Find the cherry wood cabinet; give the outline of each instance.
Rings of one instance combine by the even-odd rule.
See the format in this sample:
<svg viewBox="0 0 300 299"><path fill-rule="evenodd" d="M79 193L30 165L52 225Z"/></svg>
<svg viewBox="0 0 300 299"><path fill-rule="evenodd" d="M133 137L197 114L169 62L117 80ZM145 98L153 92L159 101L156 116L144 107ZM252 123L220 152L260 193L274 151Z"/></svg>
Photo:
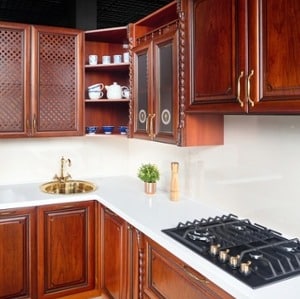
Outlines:
<svg viewBox="0 0 300 299"><path fill-rule="evenodd" d="M38 278L38 298L56 298L93 289L95 286L95 201L87 201L85 202L77 202L62 204L42 206L37 208L38 225L37 226Z"/></svg>
<svg viewBox="0 0 300 299"><path fill-rule="evenodd" d="M184 88L189 99L188 110L206 113L250 113L271 114L300 113L300 73L299 58L294 54L300 52L300 33L294 29L299 27L300 7L299 1L273 0L255 0L251 1L235 0L230 1L224 0L182 0L180 12L183 33L184 57L185 61L184 72L186 78Z"/></svg>
<svg viewBox="0 0 300 299"><path fill-rule="evenodd" d="M127 246L128 240L128 227L125 221L114 213L105 207L103 206L101 216L101 239L102 241L101 254L102 284L101 282L102 290L108 297L117 299L126 298L128 273L128 254Z"/></svg>
<svg viewBox="0 0 300 299"><path fill-rule="evenodd" d="M82 69L83 61L83 34L80 30L41 26L33 26L23 24L0 22L0 44L2 51L0 65L0 83L2 87L0 93L1 112L0 117L0 137L50 136L82 135L83 120L82 85L83 73Z"/></svg>
<svg viewBox="0 0 300 299"><path fill-rule="evenodd" d="M119 99L107 99L106 89L102 89L103 95L100 99L94 100L89 99L88 94L88 87L95 84L100 83L109 86L115 82L119 85L129 87L129 75L130 63L123 61L123 53L128 52L129 36L129 28L126 26L122 27L118 27L86 31L85 34L85 76L84 94L85 102L85 126L99 126L97 133L103 133L100 126L107 125L111 125L115 126L113 133L119 134L118 126L128 126L129 118L129 106L130 98L128 99L123 97ZM89 55L98 55L98 63L95 65L89 65ZM120 63L113 63L113 55L122 55L122 59ZM107 64L102 64L102 56L110 56L111 63Z"/></svg>
<svg viewBox="0 0 300 299"><path fill-rule="evenodd" d="M144 298L170 298L174 299L189 298L218 299L229 299L233 297L207 279L174 256L149 238L144 237L144 263L145 267L144 288Z"/></svg>
<svg viewBox="0 0 300 299"><path fill-rule="evenodd" d="M132 132L134 137L170 143L177 143L177 126L179 117L178 112L178 69L177 65L178 49L178 18L177 14L176 3L172 2L161 9L133 24L133 37L132 41L133 65L133 79L132 83L133 97L133 127Z"/></svg>
<svg viewBox="0 0 300 299"><path fill-rule="evenodd" d="M31 117L27 116L28 127L31 135L38 136L62 136L83 135L83 103L82 99L83 83L83 32L79 30L66 28L59 28L43 26L32 26L31 57L32 69L31 96L32 100L31 107Z"/></svg>
<svg viewBox="0 0 300 299"><path fill-rule="evenodd" d="M35 208L21 208L17 209L0 210L0 214L0 293L0 298L36 298L35 284L36 278L36 257L35 227L36 228Z"/></svg>
<svg viewBox="0 0 300 299"><path fill-rule="evenodd" d="M1 50L0 73L0 82L1 86L0 93L0 102L1 106L0 119L0 137L4 137L27 136L27 119L30 115L30 33L31 29L30 25L12 23L0 22L0 46ZM28 123L31 122L29 118Z"/></svg>
<svg viewBox="0 0 300 299"><path fill-rule="evenodd" d="M177 53L178 37L176 23L169 26L166 32L150 40L145 43L141 42L138 46L134 48L134 91L134 112L136 116L134 119L134 136L159 141L171 143L176 143L177 138L176 134L176 130L178 122L178 96L177 92L178 88Z"/></svg>
<svg viewBox="0 0 300 299"><path fill-rule="evenodd" d="M178 4L176 0L139 21L133 24L132 37L133 77L132 84L133 96L132 109L133 113L132 128L132 136L134 137L175 144L182 146L223 144L223 131L224 121L222 115L203 115L187 113L186 108L187 95L184 86L185 82L189 80L187 73L184 73L185 60L184 57L184 25L179 15Z"/></svg>
<svg viewBox="0 0 300 299"><path fill-rule="evenodd" d="M101 259L100 263L101 267L101 283L102 295L105 298L122 299L136 299L141 298L142 292L142 272L139 263L142 254L141 247L142 234L118 215L114 213L106 207L102 206L101 211Z"/></svg>

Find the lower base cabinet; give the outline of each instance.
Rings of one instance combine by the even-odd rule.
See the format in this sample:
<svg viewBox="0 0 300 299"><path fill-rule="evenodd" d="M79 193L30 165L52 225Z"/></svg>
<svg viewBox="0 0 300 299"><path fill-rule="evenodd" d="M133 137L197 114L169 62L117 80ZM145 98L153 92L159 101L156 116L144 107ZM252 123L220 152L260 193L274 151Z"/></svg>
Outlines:
<svg viewBox="0 0 300 299"><path fill-rule="evenodd" d="M20 298L25 299L53 299L57 298L72 299L94 298L101 294L101 298L120 299L170 298L175 299L233 299L230 295L184 263L165 249L130 225L123 219L94 200L66 204L48 205L36 207L5 210L0 210L0 299Z"/></svg>
<svg viewBox="0 0 300 299"><path fill-rule="evenodd" d="M127 268L128 259L127 258L127 250L126 246L127 242L127 225L125 221L106 207L101 207L101 258L100 262L101 268L101 287L102 291L107 298L119 299L126 298Z"/></svg>
<svg viewBox="0 0 300 299"><path fill-rule="evenodd" d="M145 270L143 298L165 298L180 299L184 298L195 299L230 299L234 298L200 274L185 264L149 238L145 237L144 240L144 255L145 260L144 262Z"/></svg>
<svg viewBox="0 0 300 299"><path fill-rule="evenodd" d="M37 245L38 257L37 261L38 269L38 299L51 298L56 298L93 289L95 285L95 201L87 201L85 202L75 202L68 204L51 205L38 207L37 219L38 219L37 233L38 239Z"/></svg>
<svg viewBox="0 0 300 299"><path fill-rule="evenodd" d="M117 299L136 299L141 298L142 291L141 278L142 276L138 265L140 254L141 233L112 211L105 207L101 207L101 258L100 262L101 268L101 282L102 298Z"/></svg>
<svg viewBox="0 0 300 299"><path fill-rule="evenodd" d="M35 215L36 217L35 208L22 208L18 209L0 210L0 299L13 298L36 298L35 286L36 276L35 261L36 254L35 250L36 246L35 239Z"/></svg>

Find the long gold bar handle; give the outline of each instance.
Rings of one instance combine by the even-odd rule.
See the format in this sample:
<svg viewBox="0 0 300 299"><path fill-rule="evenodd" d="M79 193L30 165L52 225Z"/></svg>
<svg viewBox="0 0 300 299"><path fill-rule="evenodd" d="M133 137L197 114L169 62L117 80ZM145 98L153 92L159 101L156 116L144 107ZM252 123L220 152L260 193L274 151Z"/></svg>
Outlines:
<svg viewBox="0 0 300 299"><path fill-rule="evenodd" d="M154 132L154 128L153 121L156 115L154 114L151 115L150 124L150 136L152 140L155 136Z"/></svg>
<svg viewBox="0 0 300 299"><path fill-rule="evenodd" d="M192 273L188 268L189 267L185 266L183 268L186 274L190 276L192 278L203 284L209 284L209 281L203 277L197 276L197 275Z"/></svg>
<svg viewBox="0 0 300 299"><path fill-rule="evenodd" d="M244 106L244 102L240 99L240 81L241 79L244 75L244 71L241 71L241 72L237 80L237 99L240 104L241 108L242 107Z"/></svg>
<svg viewBox="0 0 300 299"><path fill-rule="evenodd" d="M150 137L149 130L149 122L151 115L152 114L149 114L146 119L146 132Z"/></svg>
<svg viewBox="0 0 300 299"><path fill-rule="evenodd" d="M247 80L247 100L251 105L253 107L255 103L254 102L251 98L250 92L251 92L250 80L251 78L254 74L254 70L252 69L250 74L248 75Z"/></svg>
<svg viewBox="0 0 300 299"><path fill-rule="evenodd" d="M31 128L30 123L30 119L27 119L26 122L26 128L28 132Z"/></svg>
<svg viewBox="0 0 300 299"><path fill-rule="evenodd" d="M36 122L36 115L34 115L33 120L33 130L35 133L37 129Z"/></svg>

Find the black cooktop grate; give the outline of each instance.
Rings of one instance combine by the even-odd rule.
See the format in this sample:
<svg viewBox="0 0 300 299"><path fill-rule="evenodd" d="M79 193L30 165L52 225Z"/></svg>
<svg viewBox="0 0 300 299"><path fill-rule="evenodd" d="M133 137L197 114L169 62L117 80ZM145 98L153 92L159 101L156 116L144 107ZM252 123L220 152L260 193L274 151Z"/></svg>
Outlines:
<svg viewBox="0 0 300 299"><path fill-rule="evenodd" d="M279 233L258 224L252 224L248 219L240 219L232 214L211 218L184 222L180 222L176 227L162 230L162 231L235 277L253 288L259 287L264 285L300 274L300 245L298 239L289 240L285 238ZM217 246L219 252L226 252L229 258L225 260L220 259L220 255L211 253L211 246ZM242 270L244 265L249 265L249 271L245 272ZM230 257L237 260L236 264L231 264Z"/></svg>

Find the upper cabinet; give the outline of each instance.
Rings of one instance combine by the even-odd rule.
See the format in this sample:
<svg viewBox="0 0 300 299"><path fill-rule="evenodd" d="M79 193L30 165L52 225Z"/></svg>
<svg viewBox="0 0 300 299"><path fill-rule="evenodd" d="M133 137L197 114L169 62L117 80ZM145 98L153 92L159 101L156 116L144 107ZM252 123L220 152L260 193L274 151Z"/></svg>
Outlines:
<svg viewBox="0 0 300 299"><path fill-rule="evenodd" d="M83 109L82 102L82 86L83 74L82 69L83 61L82 57L83 47L83 33L79 30L42 26L33 26L21 24L0 22L0 46L2 50L0 65L0 83L2 87L0 93L0 101L2 109L0 116L0 137L48 136L69 136L82 134Z"/></svg>
<svg viewBox="0 0 300 299"><path fill-rule="evenodd" d="M175 144L182 146L195 145L200 145L223 144L223 116L219 115L199 115L186 114L186 103L187 96L183 87L184 79L182 73L184 63L183 54L183 33L182 22L178 15L178 1L174 1L139 21L133 24L132 35L132 62L133 74L132 87L133 103L132 101L131 134L133 137L146 139Z"/></svg>
<svg viewBox="0 0 300 299"><path fill-rule="evenodd" d="M101 126L114 126L114 133L120 134L118 126L128 126L130 93L129 86L129 51L128 26L85 31L85 122L85 126L98 126L97 133L103 133ZM96 60L90 61L92 54ZM91 92L94 86L96 88L95 93Z"/></svg>
<svg viewBox="0 0 300 299"><path fill-rule="evenodd" d="M22 24L6 23L0 23L0 46L1 50L0 71L0 85L1 83L0 96L1 109L0 116L0 136L20 136L28 134L26 126L27 120L27 116L30 115L30 26Z"/></svg>
<svg viewBox="0 0 300 299"><path fill-rule="evenodd" d="M45 136L63 136L82 135L83 111L82 99L83 65L83 32L78 30L72 29L50 27L38 26L32 26L32 76L33 80L32 85L32 101L31 130L34 135Z"/></svg>
<svg viewBox="0 0 300 299"><path fill-rule="evenodd" d="M134 103L134 126L133 130L134 136L154 140L176 143L176 130L178 122L178 73L177 69L178 29L178 19L177 15L176 4L172 4L134 24L134 44L133 53L134 75L133 87Z"/></svg>
<svg viewBox="0 0 300 299"><path fill-rule="evenodd" d="M300 113L300 71L299 58L294 54L300 52L300 32L294 29L299 28L300 10L300 1L272 0L256 0L246 1L234 0L230 1L224 0L181 0L181 20L184 26L185 69L185 76L191 80L185 80L185 88L190 100L188 106L188 111L231 113L296 113Z"/></svg>

